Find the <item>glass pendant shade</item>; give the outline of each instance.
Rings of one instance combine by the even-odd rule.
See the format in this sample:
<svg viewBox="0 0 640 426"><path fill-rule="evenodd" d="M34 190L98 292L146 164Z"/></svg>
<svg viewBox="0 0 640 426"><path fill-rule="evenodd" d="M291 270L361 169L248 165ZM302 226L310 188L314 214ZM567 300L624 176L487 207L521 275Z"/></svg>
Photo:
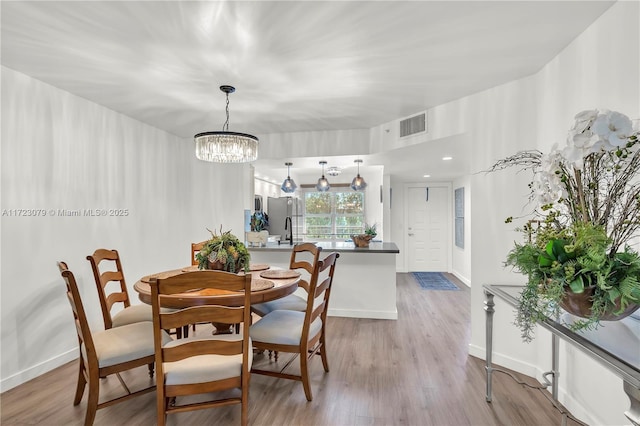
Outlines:
<svg viewBox="0 0 640 426"><path fill-rule="evenodd" d="M287 177L283 182L281 186L281 190L286 193L294 193L297 188L297 186L293 179L290 178L290 166L294 164L290 163L285 163L285 164L288 168Z"/></svg>
<svg viewBox="0 0 640 426"><path fill-rule="evenodd" d="M228 131L229 123L229 93L234 93L235 87L224 85L219 89L226 94L226 120L222 131L213 131L200 133L194 136L196 148L196 157L204 161L224 163L241 163L253 161L257 159L258 151L258 138L249 134L233 132Z"/></svg>
<svg viewBox="0 0 640 426"><path fill-rule="evenodd" d="M322 165L322 175L320 179L319 177L316 187L316 189L321 192L325 192L329 190L330 189L330 185L327 179L325 178L324 173L324 166L326 163L326 161L322 161L318 162Z"/></svg>
<svg viewBox="0 0 640 426"><path fill-rule="evenodd" d="M358 171L357 176L353 179L350 188L357 191L360 190L364 190L367 186L367 184L364 179L360 176L359 171L359 164L362 163L362 160L355 160L355 161L358 165Z"/></svg>
<svg viewBox="0 0 640 426"><path fill-rule="evenodd" d="M364 190L367 186L367 184L363 178L358 174L352 181L351 186L352 189L357 191L358 190Z"/></svg>

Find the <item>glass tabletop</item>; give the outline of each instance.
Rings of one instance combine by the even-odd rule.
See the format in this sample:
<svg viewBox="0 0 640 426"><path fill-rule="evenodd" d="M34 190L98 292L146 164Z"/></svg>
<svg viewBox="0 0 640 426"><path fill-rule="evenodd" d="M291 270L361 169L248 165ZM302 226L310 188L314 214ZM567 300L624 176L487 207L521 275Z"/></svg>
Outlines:
<svg viewBox="0 0 640 426"><path fill-rule="evenodd" d="M583 349L606 362L620 374L623 378L640 386L640 310L619 321L602 321L596 329L575 331L570 330L567 326L579 318L563 311L560 317L555 319L549 318L539 325L575 343ZM505 301L511 306L516 307L519 295L524 286L508 285L491 285L487 284L483 286L485 290Z"/></svg>

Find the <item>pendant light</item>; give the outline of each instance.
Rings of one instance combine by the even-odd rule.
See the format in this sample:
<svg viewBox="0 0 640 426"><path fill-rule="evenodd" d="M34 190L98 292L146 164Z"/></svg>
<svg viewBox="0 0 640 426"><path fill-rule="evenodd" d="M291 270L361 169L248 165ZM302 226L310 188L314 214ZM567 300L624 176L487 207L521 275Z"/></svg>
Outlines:
<svg viewBox="0 0 640 426"><path fill-rule="evenodd" d="M294 165L292 164L294 163L288 162L284 164L286 165L288 169L287 173L287 177L283 182L281 188L282 191L286 193L292 193L296 191L297 186L293 179L290 178L290 166Z"/></svg>
<svg viewBox="0 0 640 426"><path fill-rule="evenodd" d="M316 189L321 192L325 192L329 190L330 189L330 185L327 179L325 178L324 173L324 166L328 163L325 161L320 161L319 164L321 164L322 168L322 175L320 179L319 177L316 187Z"/></svg>
<svg viewBox="0 0 640 426"><path fill-rule="evenodd" d="M352 180L351 187L352 189L357 191L359 190L363 190L366 188L367 184L364 179L360 176L359 171L359 165L364 161L360 159L354 160L354 162L358 165L358 169L357 176Z"/></svg>
<svg viewBox="0 0 640 426"><path fill-rule="evenodd" d="M229 123L229 94L235 92L234 86L224 85L219 88L226 96L226 120L221 131L213 131L196 134L194 138L196 146L196 157L201 160L205 161L223 163L243 163L253 161L257 159L258 149L258 138L253 135L228 131Z"/></svg>

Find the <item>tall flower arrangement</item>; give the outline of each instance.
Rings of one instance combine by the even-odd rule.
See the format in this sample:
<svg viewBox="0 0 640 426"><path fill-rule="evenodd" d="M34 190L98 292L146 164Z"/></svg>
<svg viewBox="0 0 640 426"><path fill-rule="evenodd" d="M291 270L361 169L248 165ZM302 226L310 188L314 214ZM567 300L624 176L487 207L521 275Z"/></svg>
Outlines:
<svg viewBox="0 0 640 426"><path fill-rule="evenodd" d="M571 328L578 329L597 326L600 320L631 313L640 304L640 257L627 244L640 228L640 166L639 133L627 116L618 112L605 110L587 110L576 115L574 124L568 134L565 147L560 148L556 144L548 154L535 150L520 152L497 162L489 171L495 171L515 166L533 171L530 199L535 205L533 216L521 229L526 237L525 243L517 243L508 255L506 264L528 276L528 283L521 293L516 320L525 341L532 338L533 325L547 315L558 315L568 293L585 294L592 306L586 318L572 323Z"/></svg>

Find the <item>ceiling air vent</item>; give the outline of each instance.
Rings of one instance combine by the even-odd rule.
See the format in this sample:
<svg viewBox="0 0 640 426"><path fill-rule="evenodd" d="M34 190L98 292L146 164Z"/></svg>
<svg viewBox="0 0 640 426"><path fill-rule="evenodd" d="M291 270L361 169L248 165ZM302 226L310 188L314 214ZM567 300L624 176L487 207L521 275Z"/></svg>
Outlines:
<svg viewBox="0 0 640 426"><path fill-rule="evenodd" d="M420 133L424 133L426 130L426 112L418 115L400 121L400 137L405 137L413 135Z"/></svg>

